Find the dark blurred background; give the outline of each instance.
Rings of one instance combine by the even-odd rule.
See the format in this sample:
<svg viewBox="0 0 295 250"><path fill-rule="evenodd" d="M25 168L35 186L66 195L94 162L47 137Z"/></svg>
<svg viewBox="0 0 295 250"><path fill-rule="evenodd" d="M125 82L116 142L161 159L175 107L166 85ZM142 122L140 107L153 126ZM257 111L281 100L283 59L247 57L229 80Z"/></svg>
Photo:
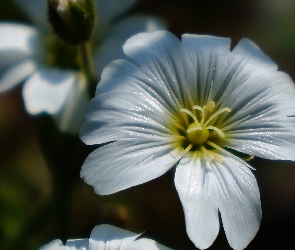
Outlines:
<svg viewBox="0 0 295 250"><path fill-rule="evenodd" d="M21 94L21 86L0 96L0 249L35 249L53 239L88 238L92 229L96 225L104 223L115 225L137 233L144 232L144 236L152 238L169 247L176 249L196 249L185 233L184 214L174 186L173 171L151 182L112 195L100 197L94 193L92 187L85 184L79 176L80 168L85 158L94 148L85 146L78 138L59 134L49 117L30 117L24 109ZM279 65L281 71L287 72L293 80L295 76L295 4L294 0L166 0L140 0L127 14L139 13L155 15L166 22L170 31L179 37L184 33L209 34L231 38L233 46L243 37L250 38ZM260 229L257 235L247 248L251 250L266 249L295 249L294 235L295 231L295 164L291 162L273 161L254 159L250 164L258 170L254 172L260 188L263 215ZM20 22L28 22L23 13L9 0L0 0L0 20L16 20ZM230 249L222 228L218 237L210 249Z"/></svg>

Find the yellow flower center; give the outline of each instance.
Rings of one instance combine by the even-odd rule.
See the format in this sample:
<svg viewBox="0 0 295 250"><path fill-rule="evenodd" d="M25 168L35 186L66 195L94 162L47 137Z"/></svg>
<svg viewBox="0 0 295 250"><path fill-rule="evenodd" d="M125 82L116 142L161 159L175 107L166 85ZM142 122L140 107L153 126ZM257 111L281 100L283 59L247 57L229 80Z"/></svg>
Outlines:
<svg viewBox="0 0 295 250"><path fill-rule="evenodd" d="M181 114L176 121L175 119L171 128L175 133L172 137L174 142L176 143L175 145L181 149L181 153L175 159L173 163L177 163L181 158L189 152L193 153L195 152L199 152L210 161L214 159L215 160L221 163L222 161L220 155L210 149L213 148L220 150L222 149L214 142L218 142L217 138L225 138L225 134L222 130L222 128L216 127L222 123L218 122L218 117L223 114L231 112L231 109L227 107L216 110L214 101L207 101L206 105L202 107L197 105L192 106L192 110L181 108L180 109Z"/></svg>
<svg viewBox="0 0 295 250"><path fill-rule="evenodd" d="M222 130L213 125L217 117L223 113L227 112L231 112L231 109L227 108L223 108L213 113L215 106L215 102L211 101L207 105L202 107L197 105L193 105L193 112L187 109L180 109L181 112L186 114L185 118L184 116L186 126L188 127L185 130L185 135L190 144L199 145L205 144L210 135L210 131L216 132L219 137L224 138L225 136ZM194 121L190 123L188 118Z"/></svg>
<svg viewBox="0 0 295 250"><path fill-rule="evenodd" d="M192 143L198 145L200 145L206 142L209 136L209 130L207 129L194 129L199 127L197 125L196 123L193 123L188 126L186 134L187 139Z"/></svg>

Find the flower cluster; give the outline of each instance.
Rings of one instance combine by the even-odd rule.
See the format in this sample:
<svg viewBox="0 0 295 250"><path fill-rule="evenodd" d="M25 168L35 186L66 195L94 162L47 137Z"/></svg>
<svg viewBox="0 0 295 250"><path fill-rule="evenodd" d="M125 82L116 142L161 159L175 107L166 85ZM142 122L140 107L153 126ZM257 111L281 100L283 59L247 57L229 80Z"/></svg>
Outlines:
<svg viewBox="0 0 295 250"><path fill-rule="evenodd" d="M143 15L127 17L121 15L135 4L137 0L13 0L19 7L24 10L34 25L9 22L0 22L0 93L6 92L23 82L23 97L26 110L32 115L43 113L52 115L61 131L76 134L80 131L80 138L88 145L101 145L86 158L81 170L81 177L100 195L109 195L152 180L174 169L174 182L184 212L187 235L197 248L205 249L211 246L215 240L222 224L229 244L235 250L245 249L258 232L262 215L259 189L252 168L248 162L255 157L273 160L295 160L295 85L288 75L278 70L278 66L250 40L244 38L231 50L231 39L204 35L183 34L180 39L164 29L165 24L157 19ZM55 240L40 248L40 250L59 249L133 249L164 250L168 248L156 242L125 230L107 224L94 227L89 239L68 240L64 245L62 241ZM95 96L90 102L90 97L98 82ZM57 165L56 173L63 173ZM55 199L62 203L64 199Z"/></svg>

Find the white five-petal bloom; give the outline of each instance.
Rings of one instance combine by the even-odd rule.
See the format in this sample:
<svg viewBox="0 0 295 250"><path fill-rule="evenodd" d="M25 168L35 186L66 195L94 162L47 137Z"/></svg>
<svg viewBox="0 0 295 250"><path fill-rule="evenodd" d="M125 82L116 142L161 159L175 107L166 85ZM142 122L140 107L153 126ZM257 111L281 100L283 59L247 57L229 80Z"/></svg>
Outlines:
<svg viewBox="0 0 295 250"><path fill-rule="evenodd" d="M80 132L82 140L89 145L110 142L91 153L82 166L81 175L87 183L93 186L98 194L107 195L144 183L160 176L175 166L175 185L184 209L187 233L196 246L201 249L208 248L214 241L219 231L219 210L228 242L233 249L244 249L257 233L261 219L261 208L259 190L250 166L244 159L236 155L255 156L268 159L295 160L295 110L295 91L293 82L288 75L277 70L277 65L261 52L257 46L247 39L242 39L232 51L230 47L230 39L210 36L185 34L180 41L170 33L162 30L149 33L141 33L130 38L122 48L128 59L114 61L105 68L95 97L90 101L86 115L86 121Z"/></svg>
<svg viewBox="0 0 295 250"><path fill-rule="evenodd" d="M35 26L8 22L0 22L0 93L9 91L21 82L25 80L23 91L23 95L25 107L29 114L36 115L44 112L52 115L55 119L61 131L76 133L78 132L84 120L84 112L89 99L85 80L77 70L77 64L72 62L76 60L76 53L74 48L70 46L68 51L66 46L61 46L61 42L57 42L59 38L54 38L49 24L47 20L46 0L13 0L19 7L24 10L33 22ZM137 0L126 0L122 1L114 0L95 0L96 5L99 18L99 22L94 31L92 44L93 59L98 77L103 68L112 60L119 58L123 55L122 46L129 37L139 32L150 31L163 28L164 24L157 19L146 16L133 16L117 22L112 21L133 5ZM68 61L66 64L61 61Z"/></svg>
<svg viewBox="0 0 295 250"><path fill-rule="evenodd" d="M139 238L141 234L136 234L120 228L113 226L104 224L95 227L92 231L89 239L84 239L68 240L65 245L59 240L54 240L40 248L39 250L105 250L103 249L112 250L168 250L170 249L158 243L153 240L144 238Z"/></svg>

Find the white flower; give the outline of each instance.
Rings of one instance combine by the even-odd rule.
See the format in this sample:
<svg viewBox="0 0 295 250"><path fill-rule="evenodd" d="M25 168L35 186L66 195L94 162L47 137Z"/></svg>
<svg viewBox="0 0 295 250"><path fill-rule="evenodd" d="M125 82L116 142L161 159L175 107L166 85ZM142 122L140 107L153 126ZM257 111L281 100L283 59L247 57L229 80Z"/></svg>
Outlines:
<svg viewBox="0 0 295 250"><path fill-rule="evenodd" d="M43 0L38 1L32 0L14 0L28 15L34 23L34 26L8 22L0 22L0 93L8 91L24 80L23 95L25 107L29 114L36 115L45 112L53 116L56 120L61 130L72 133L77 133L84 120L84 115L85 107L89 100L86 83L84 79L77 70L77 52L74 47L62 45L56 36L52 35L52 32L47 21L46 7L47 1ZM123 54L122 50L122 46L128 37L139 32L160 29L164 27L163 23L154 18L143 16L135 16L123 19L122 22L113 23L113 20L134 4L137 0L128 0L124 1L112 0L96 0L97 9L99 18L99 24L93 36L92 47L97 76L98 78L104 66L114 59L120 58Z"/></svg>
<svg viewBox="0 0 295 250"><path fill-rule="evenodd" d="M260 196L256 181L247 162L235 155L243 152L245 157L254 156L270 159L295 160L295 134L294 117L295 97L294 84L287 74L277 71L277 65L261 52L258 47L247 39L242 39L234 49L230 52L230 39L216 37L184 34L181 41L165 30L135 35L126 42L123 48L128 60L117 60L108 65L103 72L101 82L95 97L90 103L86 115L86 122L79 133L86 144L98 144L110 142L91 153L82 166L81 175L87 183L93 186L98 194L107 195L151 180L160 176L176 165L175 184L184 209L187 233L197 247L203 249L207 248L213 243L219 231L219 210L229 245L235 249L244 249L257 233L261 218Z"/></svg>
<svg viewBox="0 0 295 250"><path fill-rule="evenodd" d="M154 241L149 239L143 238L137 239L141 234L137 234L109 225L99 225L93 229L89 239L84 239L68 240L65 245L59 240L54 240L40 248L39 250L96 250L101 250L105 249L112 250L167 250L170 249Z"/></svg>

